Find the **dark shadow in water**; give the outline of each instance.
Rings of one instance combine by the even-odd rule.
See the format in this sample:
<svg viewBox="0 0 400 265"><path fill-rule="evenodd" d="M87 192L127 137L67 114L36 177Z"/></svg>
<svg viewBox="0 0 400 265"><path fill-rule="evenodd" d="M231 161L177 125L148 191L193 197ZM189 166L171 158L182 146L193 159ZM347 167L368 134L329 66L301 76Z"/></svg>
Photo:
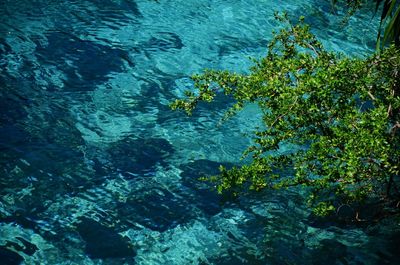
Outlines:
<svg viewBox="0 0 400 265"><path fill-rule="evenodd" d="M6 58L2 58L2 56L13 53L12 52L12 49L10 45L7 42L5 38L0 38L0 67L4 70L7 64L7 60ZM0 82L1 84L1 80Z"/></svg>
<svg viewBox="0 0 400 265"><path fill-rule="evenodd" d="M13 215L2 218L0 216L0 222L5 223L12 223L17 224L21 226L26 229L29 229L35 231L37 230L36 222L31 220L27 211L20 209L22 210L17 210L13 212Z"/></svg>
<svg viewBox="0 0 400 265"><path fill-rule="evenodd" d="M218 195L212 183L204 181L199 180L199 178L212 175L215 175L219 173L218 169L221 164L228 168L233 167L233 164L216 162L204 159L193 161L180 167L183 171L181 174L182 180L182 184L191 190L186 194L190 194L192 203L194 204L204 212L210 215L214 215L221 211L224 201L228 198L224 198L220 195Z"/></svg>
<svg viewBox="0 0 400 265"><path fill-rule="evenodd" d="M341 243L336 240L330 239L324 239L319 242L320 247L316 248L311 251L310 263L313 264L350 264L348 259L345 257L349 254L347 250L347 246ZM351 263L352 264L363 264L359 262Z"/></svg>
<svg viewBox="0 0 400 265"><path fill-rule="evenodd" d="M152 175L155 174L155 166L158 164L162 166L169 166L165 159L172 154L174 150L171 144L166 139L160 138L134 139L127 138L114 144L108 149L109 159L112 167L117 169L128 178L133 175L128 174L124 174L124 172L129 172L135 175L144 175L148 174Z"/></svg>
<svg viewBox="0 0 400 265"><path fill-rule="evenodd" d="M258 265L273 264L269 262L271 261L264 258L259 258L252 254L245 251L241 252L230 255L224 255L226 256L210 259L209 258L209 262L205 263L200 263L200 265L214 264L223 265L241 265L245 264L252 265Z"/></svg>
<svg viewBox="0 0 400 265"><path fill-rule="evenodd" d="M136 256L136 251L132 247L128 239L123 237L111 228L103 225L91 219L86 218L82 218L81 222L77 224L77 230L82 238L86 243L86 247L85 249L88 256L94 259L123 258Z"/></svg>
<svg viewBox="0 0 400 265"><path fill-rule="evenodd" d="M14 242L9 242L8 240L5 246L0 246L0 263L3 265L14 265L21 264L23 260L23 257L19 255L16 251L21 252L28 256L32 255L38 250L37 246L31 243L20 237L18 237L14 238L18 241L18 244ZM10 250L13 249L15 250Z"/></svg>
<svg viewBox="0 0 400 265"><path fill-rule="evenodd" d="M26 117L27 115L25 108L32 103L28 96L23 94L22 87L15 78L11 77L5 73L0 73L0 127L14 125L20 120ZM2 137L0 137L0 141L4 141ZM0 60L2 59L0 54ZM2 67L0 64L0 70Z"/></svg>
<svg viewBox="0 0 400 265"><path fill-rule="evenodd" d="M6 265L17 265L21 264L23 260L24 260L22 256L21 256L15 252L10 250L4 246L0 246L0 260L1 264Z"/></svg>
<svg viewBox="0 0 400 265"><path fill-rule="evenodd" d="M329 28L331 23L328 16L327 17L328 12L332 15L333 15L333 9L328 10L330 11L323 10L325 9L327 5L326 5L321 2L322 3L318 5L318 8L314 8L310 9L309 7L300 6L296 8L296 10L290 18L293 24L297 23L298 19L299 19L298 14L305 14L305 23L311 25L311 29L314 30L318 30L320 31L318 35L322 32L326 32ZM331 8L331 6L328 1L323 3L328 3L329 8ZM339 25L335 25L333 26L337 26Z"/></svg>
<svg viewBox="0 0 400 265"><path fill-rule="evenodd" d="M194 205L187 201L175 195L168 190L155 188L151 189L145 188L139 192L137 192L129 198L127 202L119 205L118 210L119 216L123 216L125 220L132 223L136 222L152 230L162 232L175 227L180 224L186 223L191 219L195 217Z"/></svg>
<svg viewBox="0 0 400 265"><path fill-rule="evenodd" d="M153 51L162 51L177 50L181 49L185 46L184 45L181 39L177 34L170 32L157 32L156 36L152 36L148 41L142 44L144 49L146 50Z"/></svg>
<svg viewBox="0 0 400 265"><path fill-rule="evenodd" d="M20 237L16 237L15 240L16 238L19 242L19 244L18 244L14 242L8 242L7 241L6 246L11 247L16 250L22 252L27 255L32 255L38 250L37 246L31 243Z"/></svg>
<svg viewBox="0 0 400 265"><path fill-rule="evenodd" d="M268 47L268 41L263 38L256 41L252 41L244 39L240 36L232 36L227 34L221 33L220 37L216 41L218 56L221 57L227 56L232 54L243 53L247 51L251 51L252 49L256 50L262 47ZM244 56L243 56L242 60L250 60Z"/></svg>
<svg viewBox="0 0 400 265"><path fill-rule="evenodd" d="M391 253L392 255L391 257L387 257L387 253L385 256L388 258L386 260L391 262L385 262L388 264L400 264L400 232L398 231L394 233L389 230L390 231L389 234L390 234L388 242L388 250L387 248L388 253Z"/></svg>
<svg viewBox="0 0 400 265"><path fill-rule="evenodd" d="M66 32L51 32L47 34L48 45L43 45L37 43L36 53L39 63L46 65L52 65L61 68L66 77L64 81L64 91L89 91L94 89L97 84L107 81L110 73L123 71L124 61L133 66L133 62L129 58L128 52L117 48L114 48L86 40L82 40L75 36ZM55 88L47 88L51 90Z"/></svg>

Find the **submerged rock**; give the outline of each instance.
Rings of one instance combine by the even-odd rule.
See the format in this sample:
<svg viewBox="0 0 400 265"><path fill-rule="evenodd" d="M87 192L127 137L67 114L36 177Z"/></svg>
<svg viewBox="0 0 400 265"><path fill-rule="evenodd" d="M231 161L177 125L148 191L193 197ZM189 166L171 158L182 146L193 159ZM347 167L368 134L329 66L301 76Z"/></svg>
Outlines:
<svg viewBox="0 0 400 265"><path fill-rule="evenodd" d="M36 50L39 62L45 65L55 66L63 71L65 76L64 85L64 91L89 91L94 89L97 84L107 81L110 73L123 71L124 66L124 62L133 65L127 52L120 49L86 40L80 39L74 35L67 32L58 31L60 32L51 32L47 34L48 45L41 45L39 42ZM50 87L47 89L55 89Z"/></svg>
<svg viewBox="0 0 400 265"><path fill-rule="evenodd" d="M145 191L144 189L137 193L138 195L130 197L126 203L120 205L119 210L119 215L124 217L131 222L137 222L145 227L155 231L162 232L187 222L195 216L194 206L189 202L184 200L167 190L163 189L154 188Z"/></svg>
<svg viewBox="0 0 400 265"><path fill-rule="evenodd" d="M216 162L209 160L204 159L200 159L193 162L188 163L181 166L182 171L181 176L183 185L190 189L190 198L195 205L209 215L213 215L218 213L222 208L223 203L221 196L217 194L217 193L210 182L200 181L199 178L211 175L214 175L219 173L218 169L221 164L229 168L233 166L233 164Z"/></svg>
<svg viewBox="0 0 400 265"><path fill-rule="evenodd" d="M77 226L77 230L82 238L86 243L86 252L88 256L94 259L121 258L133 257L136 256L136 251L132 247L128 239L123 237L111 228L103 225L91 219L83 218L81 222Z"/></svg>
<svg viewBox="0 0 400 265"><path fill-rule="evenodd" d="M111 157L111 161L114 167L123 172L130 172L143 175L154 174L156 165L158 164L167 166L165 159L172 154L174 150L171 144L166 139L160 138L137 139L133 140L134 139L129 139L122 140L112 145L108 152Z"/></svg>

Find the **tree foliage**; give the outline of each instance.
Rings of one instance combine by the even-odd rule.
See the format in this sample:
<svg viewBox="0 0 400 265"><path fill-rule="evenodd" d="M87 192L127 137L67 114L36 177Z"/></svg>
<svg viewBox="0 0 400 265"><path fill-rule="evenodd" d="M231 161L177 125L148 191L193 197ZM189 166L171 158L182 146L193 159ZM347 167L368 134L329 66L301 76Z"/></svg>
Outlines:
<svg viewBox="0 0 400 265"><path fill-rule="evenodd" d="M346 204L350 205L370 199L379 200L387 200L396 193L396 182L399 175L400 141L400 51L395 46L391 46L367 58L350 58L326 50L300 18L298 25L291 25L285 15L275 15L286 26L275 34L268 46L267 55L260 60L256 61L249 74L242 74L225 71L207 70L202 74L193 76L195 91L188 91L186 99L178 99L170 105L174 109L182 109L190 114L200 101L211 102L219 92L234 98L234 103L228 112L231 114L241 110L247 103L257 103L262 113L262 120L265 127L254 132L253 144L245 151L245 155L252 155L252 162L243 166L228 169L221 166L219 175L210 178L216 183L219 193L228 190L237 192L244 187L254 190L269 188L274 189L301 186L309 190L308 201L316 214L325 215ZM292 151L282 151L282 146L293 145Z"/></svg>

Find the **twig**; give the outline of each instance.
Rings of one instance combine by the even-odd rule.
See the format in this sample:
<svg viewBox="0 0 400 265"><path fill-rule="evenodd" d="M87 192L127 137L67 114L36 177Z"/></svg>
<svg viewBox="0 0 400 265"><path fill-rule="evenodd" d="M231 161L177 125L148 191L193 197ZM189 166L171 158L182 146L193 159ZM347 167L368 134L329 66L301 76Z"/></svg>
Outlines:
<svg viewBox="0 0 400 265"><path fill-rule="evenodd" d="M369 91L367 92L369 96L370 96L372 100L376 100L376 98L372 95L373 94Z"/></svg>

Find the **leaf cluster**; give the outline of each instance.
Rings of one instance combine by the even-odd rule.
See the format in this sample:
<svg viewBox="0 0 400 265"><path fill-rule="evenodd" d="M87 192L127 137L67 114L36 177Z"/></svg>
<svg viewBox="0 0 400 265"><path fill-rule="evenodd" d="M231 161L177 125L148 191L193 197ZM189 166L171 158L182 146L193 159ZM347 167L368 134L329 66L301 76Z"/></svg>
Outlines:
<svg viewBox="0 0 400 265"><path fill-rule="evenodd" d="M400 52L398 48L391 46L367 58L351 58L327 51L314 35L310 33L309 26L303 23L303 17L296 26L289 23L286 15L275 15L286 26L275 34L268 46L267 55L260 60L256 60L248 75L225 71L207 70L202 74L193 76L196 91L187 92L187 98L177 100L170 105L174 109L181 109L190 114L200 101L211 102L219 92L232 97L235 102L229 113L240 111L247 103L257 103L263 113L262 117L265 128L254 132L253 143L244 153L252 157L252 162L246 165L229 169L221 167L219 175L211 178L217 185L218 192L246 187L252 190L288 188L294 186L304 186L309 190L308 202L313 208L316 214L325 215L345 204L352 204L362 202L369 198L380 199L393 195L399 171L400 84ZM291 151L283 151L283 146L292 146Z"/></svg>

